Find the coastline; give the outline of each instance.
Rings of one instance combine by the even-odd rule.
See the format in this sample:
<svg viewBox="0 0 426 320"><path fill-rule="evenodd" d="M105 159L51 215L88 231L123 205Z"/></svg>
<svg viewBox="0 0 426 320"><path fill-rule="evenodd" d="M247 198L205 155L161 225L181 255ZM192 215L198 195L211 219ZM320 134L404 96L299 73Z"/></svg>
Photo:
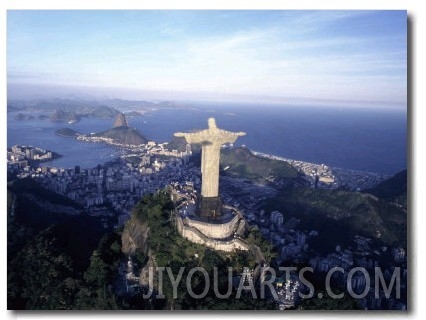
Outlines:
<svg viewBox="0 0 426 320"><path fill-rule="evenodd" d="M299 160L291 159L252 150L251 151L254 155L279 161L285 161L295 168L298 172L303 174L313 186L333 189L341 187L345 187L359 191L363 189L368 189L391 177L391 175L387 175L374 172L342 168L329 166L325 164L318 164Z"/></svg>

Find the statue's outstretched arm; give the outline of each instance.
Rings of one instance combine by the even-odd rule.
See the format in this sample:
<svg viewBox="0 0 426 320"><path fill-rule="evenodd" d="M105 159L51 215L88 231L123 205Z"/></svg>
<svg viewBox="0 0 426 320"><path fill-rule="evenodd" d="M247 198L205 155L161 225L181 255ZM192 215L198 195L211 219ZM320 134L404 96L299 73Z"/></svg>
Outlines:
<svg viewBox="0 0 426 320"><path fill-rule="evenodd" d="M221 141L222 144L229 143L234 143L237 139L239 136L243 136L247 133L243 132L233 132L222 130Z"/></svg>
<svg viewBox="0 0 426 320"><path fill-rule="evenodd" d="M179 137L184 137L187 143L191 144L194 143L202 143L205 139L206 141L205 132L207 130L203 130L205 131L201 131L192 133L181 133L183 132L174 133L174 136Z"/></svg>
<svg viewBox="0 0 426 320"><path fill-rule="evenodd" d="M179 133L174 133L174 136L177 137L185 137L186 133L178 132Z"/></svg>

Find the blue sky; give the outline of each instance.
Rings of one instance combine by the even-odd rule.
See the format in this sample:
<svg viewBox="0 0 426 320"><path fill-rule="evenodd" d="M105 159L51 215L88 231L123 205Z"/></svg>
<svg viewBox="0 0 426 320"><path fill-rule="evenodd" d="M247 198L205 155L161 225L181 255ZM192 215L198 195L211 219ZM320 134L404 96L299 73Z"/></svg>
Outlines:
<svg viewBox="0 0 426 320"><path fill-rule="evenodd" d="M89 88L94 92L108 92L109 97L128 98L141 98L148 93L184 99L197 98L284 101L337 101L406 107L407 93L407 17L405 11L210 11L27 11L12 11L7 13L7 52L8 86L16 88L33 86Z"/></svg>

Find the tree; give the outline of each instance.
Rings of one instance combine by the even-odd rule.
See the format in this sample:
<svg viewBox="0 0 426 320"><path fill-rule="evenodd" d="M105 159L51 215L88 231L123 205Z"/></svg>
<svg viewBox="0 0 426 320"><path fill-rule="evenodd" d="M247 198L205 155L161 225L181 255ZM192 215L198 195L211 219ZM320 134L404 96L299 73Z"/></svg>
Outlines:
<svg viewBox="0 0 426 320"><path fill-rule="evenodd" d="M73 278L73 265L72 260L68 255L64 253L63 244L57 239L52 231L52 227L42 232L26 245L16 256L9 266L14 269L9 275L8 286L15 288L9 296L12 300L8 302L12 308L20 308L33 310L38 309L56 309L67 308L62 304L58 304L58 301L65 301L69 300L66 296L68 293L60 289L64 285L63 280Z"/></svg>
<svg viewBox="0 0 426 320"><path fill-rule="evenodd" d="M103 287L106 283L108 279L108 272L109 267L101 258L98 250L95 250L92 255L90 259L90 265L87 270L84 274L84 279L86 283L94 287Z"/></svg>

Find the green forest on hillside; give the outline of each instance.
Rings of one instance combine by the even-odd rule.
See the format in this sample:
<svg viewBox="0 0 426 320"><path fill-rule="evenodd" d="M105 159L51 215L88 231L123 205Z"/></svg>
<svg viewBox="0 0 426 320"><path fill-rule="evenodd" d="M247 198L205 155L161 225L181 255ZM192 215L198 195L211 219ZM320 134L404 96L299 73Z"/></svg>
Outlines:
<svg viewBox="0 0 426 320"><path fill-rule="evenodd" d="M221 153L221 167L224 168L228 167L224 173L237 177L257 181L265 181L265 179L282 178L296 178L298 174L296 170L291 165L286 162L262 157L255 155L247 148L238 147L238 148L223 149Z"/></svg>
<svg viewBox="0 0 426 320"><path fill-rule="evenodd" d="M142 229L144 225L150 229L148 241L137 246L148 246L155 259L157 266L170 267L176 277L180 269L184 267L177 298L173 300L173 289L169 278L164 275L163 290L166 299L143 299L143 290L133 295L117 295L115 289L118 279L118 265L126 262L128 257L122 254L122 237L127 225L121 230L106 233L99 230L95 232L95 226L100 224L84 216L47 220L45 225L39 225L34 229L30 223L21 220L22 208L36 216L41 209L36 207L30 210L31 203L21 202L25 197L11 187L8 193L8 309L43 310L75 309L82 310L133 309L210 309L214 310L267 309L275 309L275 304L267 300L255 299L244 293L237 299L237 289L233 288L230 298L218 300L214 292L213 275L214 266L218 271L218 291L227 293L228 285L228 267L232 267L233 275L241 273L243 267L253 265L254 261L250 252L219 253L188 241L177 234L171 215L173 205L167 192L159 192L153 195L145 196L134 208L131 220L136 221ZM201 299L196 299L189 294L186 285L186 278L192 267L205 268L211 279L206 296ZM196 271L191 278L191 287L196 294L201 294L205 286L205 279L202 273ZM148 258L142 250L136 250L134 258L141 268ZM255 236L253 244L261 244L263 239ZM29 189L25 192L33 192Z"/></svg>
<svg viewBox="0 0 426 320"><path fill-rule="evenodd" d="M342 190L334 190L303 188L285 188L275 197L264 201L263 208L268 211L280 210L288 215L301 220L305 229L318 229L322 235L332 235L332 237L321 237L321 244L316 241L318 246L324 246L324 250L330 250L338 243L345 244L349 243L355 234L359 234L378 239L387 245L397 245L407 247L407 212L393 203L369 194Z"/></svg>

